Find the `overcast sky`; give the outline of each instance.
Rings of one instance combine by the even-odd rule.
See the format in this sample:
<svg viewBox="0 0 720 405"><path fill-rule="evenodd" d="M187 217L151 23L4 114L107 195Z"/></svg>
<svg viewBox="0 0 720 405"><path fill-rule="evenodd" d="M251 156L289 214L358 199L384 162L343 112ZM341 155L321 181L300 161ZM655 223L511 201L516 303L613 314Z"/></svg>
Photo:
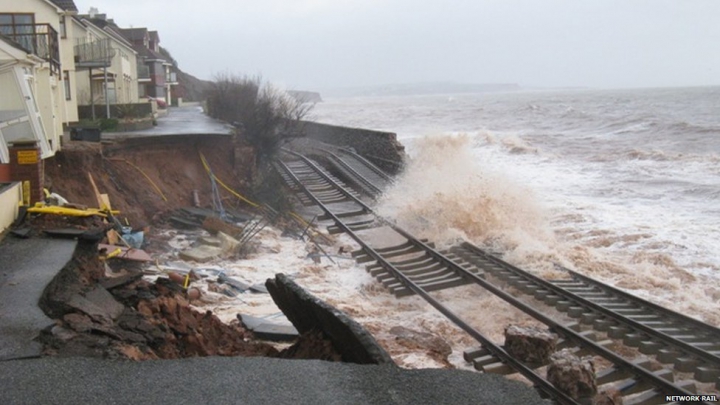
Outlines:
<svg viewBox="0 0 720 405"><path fill-rule="evenodd" d="M293 89L319 90L337 87L445 81L463 83L517 83L524 86L654 87L661 86L720 85L720 0L310 0L74 0L82 14L94 6L124 27L146 27L160 31L161 46L168 48L184 70L201 78L210 79L218 72L261 74L264 78Z"/></svg>

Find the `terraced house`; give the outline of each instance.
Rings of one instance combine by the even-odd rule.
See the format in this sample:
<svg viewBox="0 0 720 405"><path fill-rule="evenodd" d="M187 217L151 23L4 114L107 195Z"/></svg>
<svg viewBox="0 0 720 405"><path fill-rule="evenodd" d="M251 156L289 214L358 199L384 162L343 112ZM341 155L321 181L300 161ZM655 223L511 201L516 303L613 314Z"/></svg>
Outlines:
<svg viewBox="0 0 720 405"><path fill-rule="evenodd" d="M70 129L87 119L93 121L97 118L137 118L137 114L143 114L149 124L158 105L143 96L150 95L164 102L173 84L170 75L170 64L158 51L159 34L142 28L143 37L139 42L118 26L112 20L94 10L86 15L80 15L73 0L0 0L0 195L12 184L22 184L25 203L43 200L42 190L44 183L44 160L53 157L69 139Z"/></svg>
<svg viewBox="0 0 720 405"><path fill-rule="evenodd" d="M36 143L41 158L51 157L60 147L64 127L77 120L77 105L72 97L72 85L70 81L74 74L73 43L67 29L67 20L78 13L73 0L28 0L22 1L0 0L0 69L0 85L3 95L0 101L0 163L7 165L10 161L9 145L28 141ZM9 169L4 167L0 169L0 176L7 177Z"/></svg>

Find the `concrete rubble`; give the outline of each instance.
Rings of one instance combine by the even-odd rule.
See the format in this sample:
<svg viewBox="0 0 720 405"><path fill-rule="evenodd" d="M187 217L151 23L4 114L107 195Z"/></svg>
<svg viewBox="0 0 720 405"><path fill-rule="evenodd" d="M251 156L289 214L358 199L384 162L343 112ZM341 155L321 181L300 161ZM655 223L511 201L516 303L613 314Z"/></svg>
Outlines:
<svg viewBox="0 0 720 405"><path fill-rule="evenodd" d="M569 349L564 349L550 356L550 364L547 370L547 380L569 396L577 400L591 398L597 394L597 386L594 366L590 357L585 357L581 358L577 356Z"/></svg>
<svg viewBox="0 0 720 405"><path fill-rule="evenodd" d="M505 328L505 343L504 347L507 352L517 359L527 363L536 363L543 364L547 363L551 355L555 352L558 336L546 330L535 327L524 327L515 325L511 325Z"/></svg>

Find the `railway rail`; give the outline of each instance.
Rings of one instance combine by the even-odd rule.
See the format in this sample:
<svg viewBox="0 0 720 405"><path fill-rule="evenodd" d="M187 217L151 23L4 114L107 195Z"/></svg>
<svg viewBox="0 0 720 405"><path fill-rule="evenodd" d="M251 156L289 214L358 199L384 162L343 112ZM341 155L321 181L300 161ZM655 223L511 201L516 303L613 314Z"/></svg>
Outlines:
<svg viewBox="0 0 720 405"><path fill-rule="evenodd" d="M321 219L333 221L333 225L328 228L331 232L345 232L360 245L361 249L353 254L359 263L368 263L367 270L397 296L418 294L481 344L480 348L466 353L466 358L482 371L503 374L520 373L533 383L539 391L558 403L573 404L578 403L547 382L540 371L545 364L527 364L514 358L443 304L430 292L465 284L476 284L541 322L560 337L560 346L574 348L578 354L590 354L604 358L612 365L596 374L600 386L612 386L620 391L626 404L646 404L667 403L665 395L692 395L695 389L693 381L674 382L674 374L668 369L652 371L639 364L628 361L608 348L613 342L608 340L596 342L592 333L582 332L577 327L561 324L542 312L518 299L486 278L502 279L506 274L505 267L512 266L484 253L470 244L441 252L425 241L417 239L404 230L376 214L352 191L316 163L301 155L288 152L291 158L277 163L278 170L291 188L305 196L300 199L306 205L316 205L325 212ZM401 236L406 242L391 247L373 248L358 232L375 227L385 227ZM573 309L584 322L605 320L609 318L591 314L589 310L578 311L574 305L549 286L525 288L550 301L557 297L556 302ZM522 279L515 284L523 286L531 283L513 273L506 280ZM615 318L606 322L609 329L616 326L611 322L620 322Z"/></svg>

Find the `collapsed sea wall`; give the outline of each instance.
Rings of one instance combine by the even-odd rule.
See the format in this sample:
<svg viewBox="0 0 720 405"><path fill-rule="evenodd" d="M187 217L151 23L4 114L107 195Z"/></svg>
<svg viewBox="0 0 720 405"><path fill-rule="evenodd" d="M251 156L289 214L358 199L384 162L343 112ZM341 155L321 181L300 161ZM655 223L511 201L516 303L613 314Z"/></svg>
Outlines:
<svg viewBox="0 0 720 405"><path fill-rule="evenodd" d="M358 128L346 127L307 121L303 121L302 126L304 135L308 138L334 145L348 147L352 147L355 151L383 169L393 174L397 173L402 167L405 157L405 150L403 145L397 141L397 134L390 132L380 131Z"/></svg>

